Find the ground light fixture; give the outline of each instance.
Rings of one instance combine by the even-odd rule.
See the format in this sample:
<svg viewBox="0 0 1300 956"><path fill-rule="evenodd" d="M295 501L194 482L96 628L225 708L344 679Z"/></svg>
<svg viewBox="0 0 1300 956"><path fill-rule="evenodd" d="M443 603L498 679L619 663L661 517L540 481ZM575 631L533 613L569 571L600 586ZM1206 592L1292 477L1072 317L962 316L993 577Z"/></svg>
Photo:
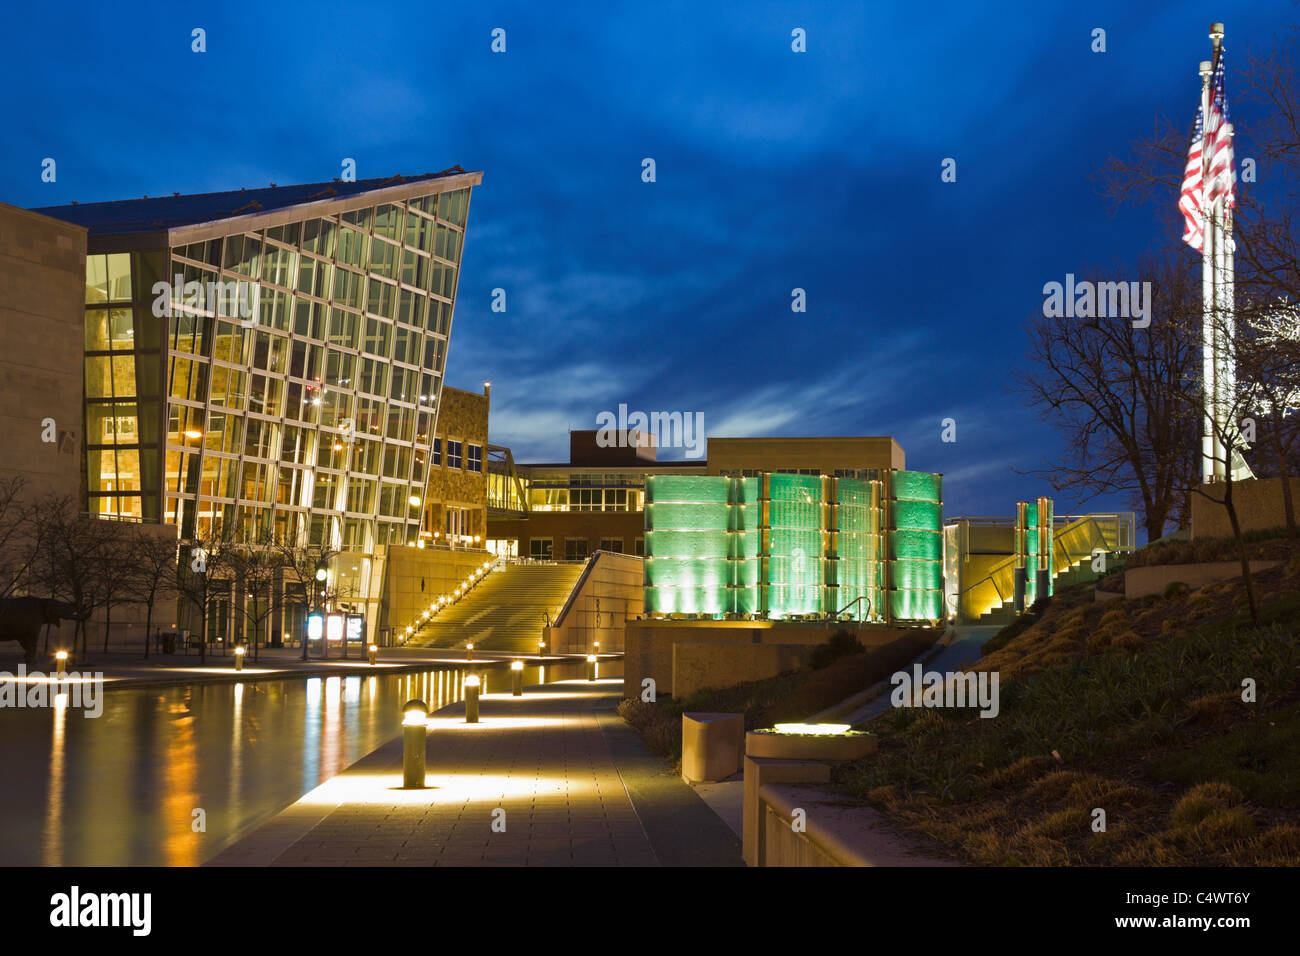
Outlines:
<svg viewBox="0 0 1300 956"><path fill-rule="evenodd" d="M403 789L423 789L425 785L425 760L428 705L421 699L411 699L403 706Z"/></svg>
<svg viewBox="0 0 1300 956"><path fill-rule="evenodd" d="M64 650L60 650L55 655L57 666L57 673L59 677L65 677L67 672L66 668L68 657L68 652Z"/></svg>
<svg viewBox="0 0 1300 956"><path fill-rule="evenodd" d="M779 733L788 734L813 735L823 736L838 735L848 733L851 729L851 725L834 723L779 723L774 725L774 729Z"/></svg>
<svg viewBox="0 0 1300 956"><path fill-rule="evenodd" d="M237 671L242 671L246 649L242 644L234 648L235 659L234 660L234 669Z"/></svg>
<svg viewBox="0 0 1300 956"><path fill-rule="evenodd" d="M368 647L368 660L370 666L375 666L377 658L378 646L374 644L370 644Z"/></svg>
<svg viewBox="0 0 1300 956"><path fill-rule="evenodd" d="M512 695L517 697L523 695L523 662L520 660L516 660L511 663L512 677Z"/></svg>
<svg viewBox="0 0 1300 956"><path fill-rule="evenodd" d="M597 660L596 655L592 654L587 656L587 681L594 681L596 678L596 662Z"/></svg>
<svg viewBox="0 0 1300 956"><path fill-rule="evenodd" d="M464 679L466 723L479 723L479 699L481 680L477 674L470 674Z"/></svg>
<svg viewBox="0 0 1300 956"><path fill-rule="evenodd" d="M467 661L472 660L472 653L475 645L471 642L466 645L467 657Z"/></svg>

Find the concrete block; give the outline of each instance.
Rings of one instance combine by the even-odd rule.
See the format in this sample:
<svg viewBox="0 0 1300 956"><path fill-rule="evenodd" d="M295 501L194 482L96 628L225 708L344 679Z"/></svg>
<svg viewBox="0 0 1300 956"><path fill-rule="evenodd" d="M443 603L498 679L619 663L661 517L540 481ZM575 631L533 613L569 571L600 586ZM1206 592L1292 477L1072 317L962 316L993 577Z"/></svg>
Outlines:
<svg viewBox="0 0 1300 956"><path fill-rule="evenodd" d="M744 743L744 714L687 712L682 715L683 735L682 775L687 784L702 782L713 783L727 778L740 770Z"/></svg>
<svg viewBox="0 0 1300 956"><path fill-rule="evenodd" d="M750 867L762 865L764 822L760 804L759 791L762 786L777 783L825 783L830 781L830 765L821 762L804 760L788 760L753 757L746 755L744 759L744 795L742 853L745 863Z"/></svg>

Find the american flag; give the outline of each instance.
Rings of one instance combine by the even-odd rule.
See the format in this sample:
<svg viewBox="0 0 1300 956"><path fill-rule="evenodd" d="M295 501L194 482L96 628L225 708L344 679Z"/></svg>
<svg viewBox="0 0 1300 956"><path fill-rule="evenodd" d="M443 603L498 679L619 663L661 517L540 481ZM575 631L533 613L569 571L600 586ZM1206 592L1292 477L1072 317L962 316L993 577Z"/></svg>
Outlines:
<svg viewBox="0 0 1300 956"><path fill-rule="evenodd" d="M1233 147L1233 127L1230 120L1225 88L1225 51L1220 48L1217 66L1213 76L1210 101L1205 130L1205 151L1208 157L1206 179L1204 188L1206 205L1213 206L1222 198L1224 210L1235 208L1235 177Z"/></svg>
<svg viewBox="0 0 1300 956"><path fill-rule="evenodd" d="M1204 218L1202 206L1203 160L1203 136L1202 109L1198 104L1194 129L1189 149L1178 207L1185 220L1185 231L1182 240L1198 251L1203 249Z"/></svg>

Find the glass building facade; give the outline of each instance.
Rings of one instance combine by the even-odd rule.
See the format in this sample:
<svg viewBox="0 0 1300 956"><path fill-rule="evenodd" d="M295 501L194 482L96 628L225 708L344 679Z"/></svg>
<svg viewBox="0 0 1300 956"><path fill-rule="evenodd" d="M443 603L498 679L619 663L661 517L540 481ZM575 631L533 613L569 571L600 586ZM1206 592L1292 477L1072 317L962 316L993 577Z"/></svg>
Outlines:
<svg viewBox="0 0 1300 956"><path fill-rule="evenodd" d="M369 555L389 544L415 544L425 511L428 477L472 188L482 176L457 169L444 174L59 207L41 211L86 226L84 500L87 511L106 518L176 523L182 540L280 541L314 545L347 554Z"/></svg>
<svg viewBox="0 0 1300 956"><path fill-rule="evenodd" d="M895 470L870 478L773 473L750 476L648 476L645 485L645 607L648 614L783 619L842 615L859 620L928 623L942 618L943 558L941 475Z"/></svg>

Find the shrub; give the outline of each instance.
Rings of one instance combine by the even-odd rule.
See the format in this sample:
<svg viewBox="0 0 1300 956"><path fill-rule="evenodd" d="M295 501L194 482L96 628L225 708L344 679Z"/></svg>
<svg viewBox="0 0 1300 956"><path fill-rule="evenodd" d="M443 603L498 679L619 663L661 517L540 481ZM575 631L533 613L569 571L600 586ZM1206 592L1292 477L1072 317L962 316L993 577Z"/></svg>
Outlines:
<svg viewBox="0 0 1300 956"><path fill-rule="evenodd" d="M834 634L827 643L816 647L811 654L810 663L813 668L819 670L827 667L839 659L856 654L865 653L865 648L855 633L841 629Z"/></svg>
<svg viewBox="0 0 1300 956"><path fill-rule="evenodd" d="M1170 600L1180 597L1188 593L1190 589L1188 585L1184 582L1178 581L1171 581L1166 587L1163 595L1165 599Z"/></svg>
<svg viewBox="0 0 1300 956"><path fill-rule="evenodd" d="M1142 637L1132 630L1128 630L1121 633L1111 641L1111 646L1129 653L1134 653L1140 651L1146 647L1146 642Z"/></svg>

